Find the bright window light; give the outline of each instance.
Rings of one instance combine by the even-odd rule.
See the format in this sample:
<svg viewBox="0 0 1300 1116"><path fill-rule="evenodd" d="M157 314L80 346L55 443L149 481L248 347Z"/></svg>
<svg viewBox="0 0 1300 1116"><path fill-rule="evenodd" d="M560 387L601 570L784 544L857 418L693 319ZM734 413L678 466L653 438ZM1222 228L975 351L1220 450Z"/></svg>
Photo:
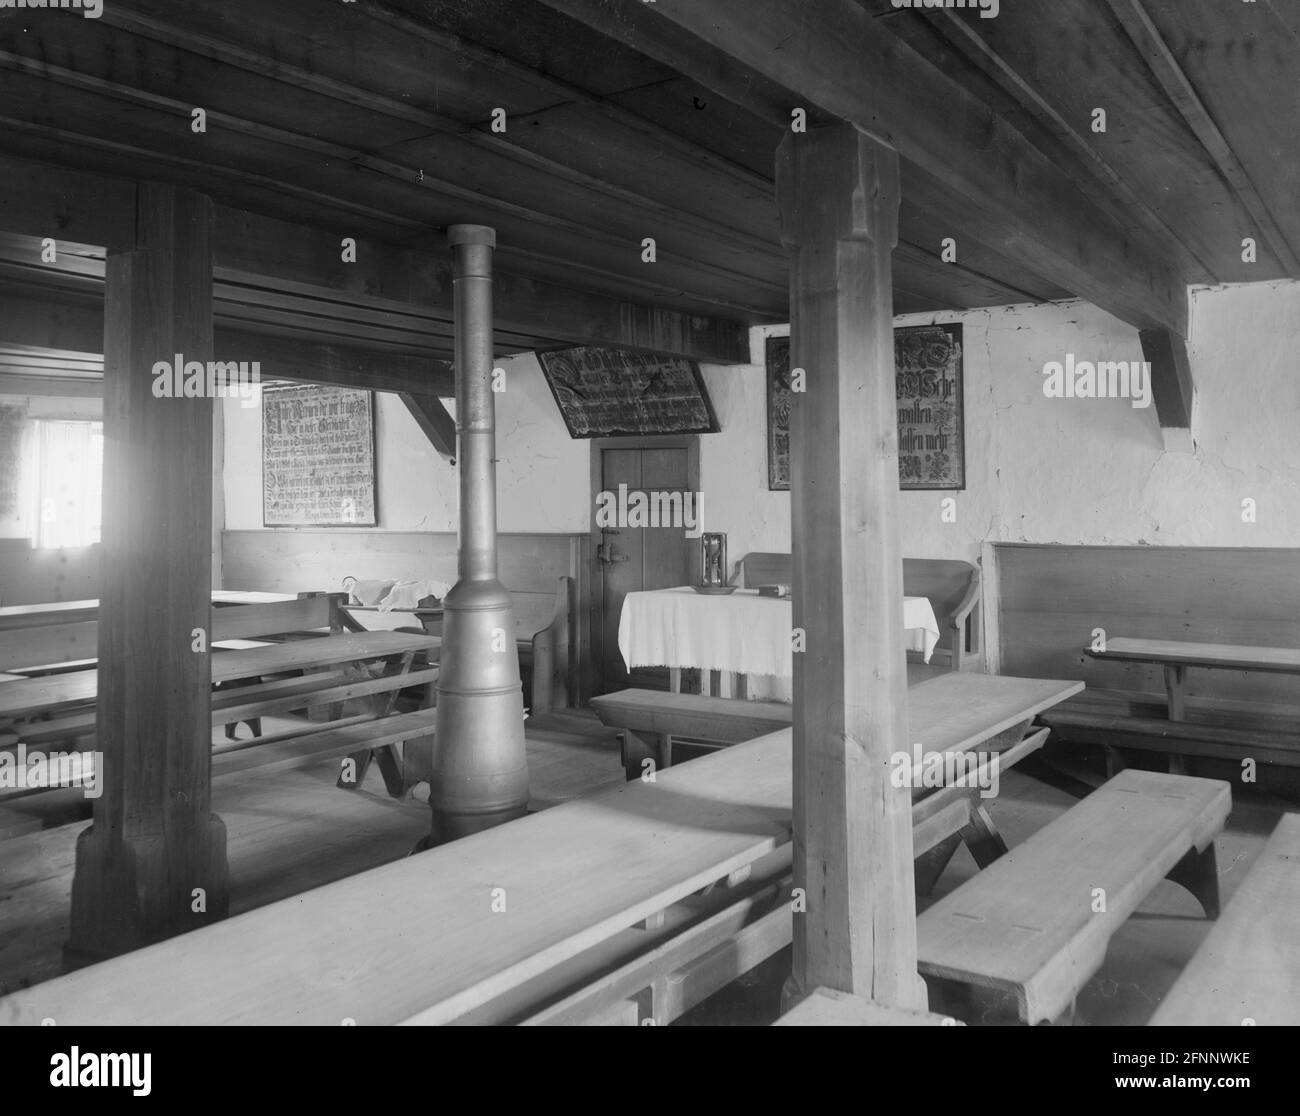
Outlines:
<svg viewBox="0 0 1300 1116"><path fill-rule="evenodd" d="M34 511L33 546L43 549L86 547L100 542L102 517L101 512L103 443L103 422L38 420L34 425L32 470Z"/></svg>

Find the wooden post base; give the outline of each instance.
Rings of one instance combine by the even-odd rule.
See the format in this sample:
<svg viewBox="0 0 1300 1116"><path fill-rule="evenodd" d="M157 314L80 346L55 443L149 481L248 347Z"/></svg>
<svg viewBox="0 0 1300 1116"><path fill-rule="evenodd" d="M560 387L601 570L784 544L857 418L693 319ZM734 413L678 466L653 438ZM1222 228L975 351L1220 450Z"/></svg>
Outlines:
<svg viewBox="0 0 1300 1116"><path fill-rule="evenodd" d="M74 967L107 958L205 926L227 917L229 884L226 856L226 828L220 817L210 814L204 834L192 834L182 847L193 852L186 863L177 860L177 844L162 834L126 839L95 824L82 831L77 840L72 895L70 939L65 949L65 966Z"/></svg>

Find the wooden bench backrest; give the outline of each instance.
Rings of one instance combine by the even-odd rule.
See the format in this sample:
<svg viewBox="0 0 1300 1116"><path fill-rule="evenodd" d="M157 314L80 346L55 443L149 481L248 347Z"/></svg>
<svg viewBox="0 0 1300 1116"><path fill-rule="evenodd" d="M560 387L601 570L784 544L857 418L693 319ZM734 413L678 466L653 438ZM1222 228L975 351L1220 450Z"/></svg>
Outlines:
<svg viewBox="0 0 1300 1116"><path fill-rule="evenodd" d="M973 564L962 560L905 558L903 559L904 595L929 598L939 623L940 631L939 648L951 649L953 641L953 616L966 598L973 584L978 586L979 572ZM754 588L765 584L792 583L792 555L783 553L751 552L743 557L739 563L742 588ZM978 607L971 612L971 629L968 633L968 647L977 646Z"/></svg>
<svg viewBox="0 0 1300 1116"><path fill-rule="evenodd" d="M328 596L319 596L293 601L233 606L212 609L210 640L214 642L227 639L250 638L331 627L332 607ZM36 628L0 631L0 670L60 664L97 658L97 620L66 624L42 624Z"/></svg>
<svg viewBox="0 0 1300 1116"><path fill-rule="evenodd" d="M1098 661L1083 654L1098 628L1111 636L1300 648L1300 548L1202 548L996 544L994 550L999 585L998 622L1002 673L1025 676L1080 679L1089 687L1158 695L1165 693L1162 669L1159 665ZM1186 691L1190 696L1300 706L1300 680L1286 675L1193 669L1186 673Z"/></svg>

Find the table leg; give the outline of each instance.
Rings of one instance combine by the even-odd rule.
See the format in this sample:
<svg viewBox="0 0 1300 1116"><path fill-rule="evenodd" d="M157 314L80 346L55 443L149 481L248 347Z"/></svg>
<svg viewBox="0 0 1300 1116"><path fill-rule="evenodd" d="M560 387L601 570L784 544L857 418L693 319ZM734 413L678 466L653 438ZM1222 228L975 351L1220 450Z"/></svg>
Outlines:
<svg viewBox="0 0 1300 1116"><path fill-rule="evenodd" d="M670 691L675 694L681 692L681 668L669 668L669 673Z"/></svg>
<svg viewBox="0 0 1300 1116"><path fill-rule="evenodd" d="M1172 722L1180 722L1186 720L1184 687L1186 668L1183 664L1165 664L1164 673L1168 702L1168 719ZM1187 768L1185 756L1170 752L1169 761L1169 772L1177 774L1185 774Z"/></svg>
<svg viewBox="0 0 1300 1116"><path fill-rule="evenodd" d="M996 828L989 814L979 802L978 795L973 795L971 801L970 819L967 826L961 832L961 836L979 867L985 868L1008 851L1008 847Z"/></svg>

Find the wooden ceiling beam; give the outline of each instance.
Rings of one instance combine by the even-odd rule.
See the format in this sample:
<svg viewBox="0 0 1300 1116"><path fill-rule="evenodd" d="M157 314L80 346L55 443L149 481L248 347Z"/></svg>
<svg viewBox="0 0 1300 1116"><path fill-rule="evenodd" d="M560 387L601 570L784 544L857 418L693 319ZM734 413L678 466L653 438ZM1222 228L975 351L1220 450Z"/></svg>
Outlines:
<svg viewBox="0 0 1300 1116"><path fill-rule="evenodd" d="M457 442L456 424L440 398L433 396L419 396L403 392L399 397L437 453L453 466L456 462Z"/></svg>
<svg viewBox="0 0 1300 1116"><path fill-rule="evenodd" d="M453 306L450 260L442 233L414 224L411 240L422 240L426 250L395 246L387 240L357 236L357 263L342 263L338 232L290 222L226 205L217 205L215 254L221 291L222 270L324 300L420 316L431 322L450 323ZM514 349L581 343L654 349L714 364L748 363L748 324L736 318L695 314L607 296L510 271L499 271L494 279L495 319L500 345ZM26 236L26 262L40 269L39 242L46 235L71 244L75 256L88 244L106 247L124 244L134 224L133 183L128 180L0 154L0 229ZM539 265L546 261L531 255L525 261Z"/></svg>
<svg viewBox="0 0 1300 1116"><path fill-rule="evenodd" d="M1258 233L1290 276L1300 278L1300 261L1295 250L1280 228L1240 160L1220 130L1140 0L1108 0L1109 5L1127 34L1144 58L1153 74L1212 160L1232 191L1257 225Z"/></svg>
<svg viewBox="0 0 1300 1116"><path fill-rule="evenodd" d="M1152 397L1162 428L1190 429L1194 395L1194 387L1187 345L1184 339L1174 335L1169 330L1143 330L1139 334L1144 360L1150 364L1150 382Z"/></svg>
<svg viewBox="0 0 1300 1116"><path fill-rule="evenodd" d="M547 5L705 83L723 98L737 99L750 69L794 92L792 107L803 102L834 114L899 150L900 155L943 184L964 221L978 215L984 243L1141 329L1165 327L1184 337L1187 331L1187 282L1174 263L1136 245L1109 215L1086 198L1075 181L985 104L902 40L887 31L853 0L824 0L796 7L779 0L751 0L743 6L720 0L658 0L653 4L620 5L603 0L540 0ZM713 51L726 51L738 64L723 72L711 64Z"/></svg>
<svg viewBox="0 0 1300 1116"><path fill-rule="evenodd" d="M454 395L454 377L449 363L442 359L320 341L307 336L288 337L218 321L215 330L217 359L259 361L262 380L284 379L362 389L437 397ZM102 299L89 305L83 298L61 303L57 291L34 294L0 285L0 345L6 350L19 347L36 355L43 350L52 352L51 368L67 362L73 356L83 378L87 369L101 370L104 322ZM32 360L24 360L24 366L33 366Z"/></svg>

